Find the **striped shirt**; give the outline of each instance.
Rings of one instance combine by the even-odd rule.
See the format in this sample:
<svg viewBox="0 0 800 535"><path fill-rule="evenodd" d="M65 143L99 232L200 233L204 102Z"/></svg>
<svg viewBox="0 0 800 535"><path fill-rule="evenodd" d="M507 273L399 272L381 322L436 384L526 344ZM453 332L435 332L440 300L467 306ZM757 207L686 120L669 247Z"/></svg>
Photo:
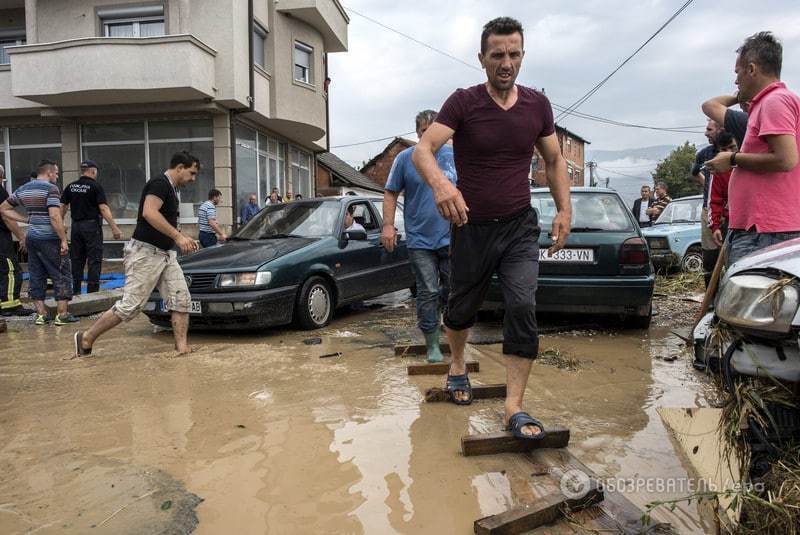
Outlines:
<svg viewBox="0 0 800 535"><path fill-rule="evenodd" d="M27 213L29 226L27 232L27 239L42 240L58 240L59 238L50 221L49 208L53 207L60 208L60 192L57 186L44 179L32 179L12 193L8 200L9 204L15 207L23 206Z"/></svg>
<svg viewBox="0 0 800 535"><path fill-rule="evenodd" d="M217 216L216 212L216 208L212 201L208 200L201 204L198 211L198 223L200 232L211 233L215 233L214 229L209 224L209 219L216 220Z"/></svg>

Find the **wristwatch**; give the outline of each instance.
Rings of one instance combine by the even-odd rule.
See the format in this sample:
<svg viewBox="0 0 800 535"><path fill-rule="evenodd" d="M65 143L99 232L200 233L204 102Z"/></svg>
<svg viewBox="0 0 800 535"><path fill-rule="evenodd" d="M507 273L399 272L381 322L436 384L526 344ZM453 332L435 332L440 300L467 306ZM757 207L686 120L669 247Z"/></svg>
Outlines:
<svg viewBox="0 0 800 535"><path fill-rule="evenodd" d="M731 167L737 167L736 160L736 156L738 153L738 151L735 151L731 153L730 159L730 163Z"/></svg>

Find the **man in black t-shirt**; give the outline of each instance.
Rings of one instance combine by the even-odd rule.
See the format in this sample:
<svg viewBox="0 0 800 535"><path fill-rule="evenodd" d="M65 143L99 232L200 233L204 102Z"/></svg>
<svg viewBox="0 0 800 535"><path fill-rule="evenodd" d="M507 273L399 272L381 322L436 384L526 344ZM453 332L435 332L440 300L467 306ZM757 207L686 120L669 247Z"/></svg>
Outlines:
<svg viewBox="0 0 800 535"><path fill-rule="evenodd" d="M111 228L114 239L121 240L121 232L115 222L107 203L105 192L97 180L98 168L94 160L85 160L80 164L81 177L67 186L62 194L62 218L66 213L67 209L71 208L72 214L71 242L70 251L73 281L73 294L80 294L84 268L88 260L87 293L97 292L99 288L102 263L103 241L102 222L101 217L107 221Z"/></svg>
<svg viewBox="0 0 800 535"><path fill-rule="evenodd" d="M20 297L22 282L22 272L18 260L11 232L0 216L0 316L17 316L32 315L34 310L23 308ZM10 196L5 187L6 180L4 167L0 166L0 205Z"/></svg>
<svg viewBox="0 0 800 535"><path fill-rule="evenodd" d="M712 120L723 126L724 130L731 133L736 141L738 147L742 147L747 128L749 103L740 101L737 93L733 95L723 95L712 98L706 101L702 105L702 110L707 117ZM736 104L739 104L741 111L733 109Z"/></svg>
<svg viewBox="0 0 800 535"><path fill-rule="evenodd" d="M188 315L190 308L190 293L173 247L177 246L185 255L197 250L197 242L178 231L179 200L176 189L195 181L200 166L198 158L184 151L174 155L166 172L149 180L142 191L136 226L131 240L126 244L124 253L125 285L122 298L118 301L87 331L77 331L74 336L74 346L75 356L85 356L91 354L92 346L97 338L123 321L129 321L137 315L149 298L153 290L158 287L163 307L170 311L176 350L179 355L190 351L187 343Z"/></svg>

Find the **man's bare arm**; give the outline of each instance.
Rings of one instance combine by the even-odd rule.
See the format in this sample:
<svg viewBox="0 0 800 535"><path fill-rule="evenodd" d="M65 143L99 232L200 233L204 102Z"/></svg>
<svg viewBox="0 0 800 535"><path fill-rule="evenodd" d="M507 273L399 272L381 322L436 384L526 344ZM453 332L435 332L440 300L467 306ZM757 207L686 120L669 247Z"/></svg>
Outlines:
<svg viewBox="0 0 800 535"><path fill-rule="evenodd" d="M798 165L798 152L795 137L787 134L765 136L770 150L766 153L736 153L736 163L738 167L758 173L789 172ZM720 152L716 157L706 163L707 167L715 173L727 172L731 167L730 161L732 152Z"/></svg>
<svg viewBox="0 0 800 535"><path fill-rule="evenodd" d="M25 244L25 234L19 226L17 222L26 222L25 218L16 212L14 208L8 201L4 201L0 206L0 216L5 223L10 232L18 239L18 240L23 248Z"/></svg>
<svg viewBox="0 0 800 535"><path fill-rule="evenodd" d="M99 210L103 218L108 223L111 228L113 237L118 240L121 239L122 234L114 219L110 209L107 204L103 203L99 203Z"/></svg>
<svg viewBox="0 0 800 535"><path fill-rule="evenodd" d="M467 223L467 214L469 210L461 194L439 168L434 154L454 135L454 130L440 123L434 122L425 132L412 153L412 161L417 170L433 191L437 207L444 218L459 226Z"/></svg>
<svg viewBox="0 0 800 535"><path fill-rule="evenodd" d="M548 251L551 255L563 248L570 232L571 218L570 185L567 173L566 162L562 155L557 137L555 133L542 138L536 141L536 147L544 160L546 175L550 191L555 201L558 212L552 223L552 237L555 243Z"/></svg>
<svg viewBox="0 0 800 535"><path fill-rule="evenodd" d="M737 96L727 95L723 95L714 97L704 102L701 107L704 114L710 119L716 122L718 125L723 126L725 121L725 115L729 107L736 105L738 102Z"/></svg>
<svg viewBox="0 0 800 535"><path fill-rule="evenodd" d="M395 221L397 202L399 196L399 192L384 190L383 207L383 225L381 235L381 243L388 252L393 252L397 242L397 236L395 226Z"/></svg>
<svg viewBox="0 0 800 535"><path fill-rule="evenodd" d="M163 203L162 199L154 195L146 195L144 203L142 216L154 229L175 241L176 244L184 254L196 250L197 246L194 241L181 233L169 223L159 211Z"/></svg>
<svg viewBox="0 0 800 535"><path fill-rule="evenodd" d="M217 222L216 219L210 218L209 217L208 222L209 225L220 238L224 239L227 237L226 236L224 232Z"/></svg>
<svg viewBox="0 0 800 535"><path fill-rule="evenodd" d="M66 232L62 216L61 207L49 206L48 211L51 225L58 236L60 241L60 251L62 256L67 254L68 250L68 246L66 236Z"/></svg>

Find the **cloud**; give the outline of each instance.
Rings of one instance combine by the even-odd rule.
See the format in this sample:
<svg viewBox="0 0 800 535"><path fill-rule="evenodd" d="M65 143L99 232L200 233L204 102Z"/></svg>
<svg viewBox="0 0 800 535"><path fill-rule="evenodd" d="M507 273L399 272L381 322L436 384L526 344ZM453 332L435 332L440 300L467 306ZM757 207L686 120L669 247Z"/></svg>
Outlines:
<svg viewBox="0 0 800 535"><path fill-rule="evenodd" d="M517 17L526 28L526 55L518 83L544 88L552 102L568 106L586 92L645 41L679 7L675 2L614 0L495 2L460 0L451 2L367 0L345 0L345 5L477 67L477 56L482 25L499 14ZM800 3L795 0L760 0L755 10L750 0L730 0L724 4L696 1L582 106L580 111L621 121L670 127L705 124L699 105L706 98L734 90L733 73L735 50L746 36L766 28L775 32L784 42L784 79L791 88L800 91ZM349 52L331 55L331 145L345 144L412 131L413 117L419 110L438 107L454 89L485 81L482 71L450 59L350 13ZM593 149L618 149L689 142L703 144L703 134L674 133L615 127L570 116L562 124L591 141ZM383 149L387 142L374 143L335 151L351 163L367 160Z"/></svg>

